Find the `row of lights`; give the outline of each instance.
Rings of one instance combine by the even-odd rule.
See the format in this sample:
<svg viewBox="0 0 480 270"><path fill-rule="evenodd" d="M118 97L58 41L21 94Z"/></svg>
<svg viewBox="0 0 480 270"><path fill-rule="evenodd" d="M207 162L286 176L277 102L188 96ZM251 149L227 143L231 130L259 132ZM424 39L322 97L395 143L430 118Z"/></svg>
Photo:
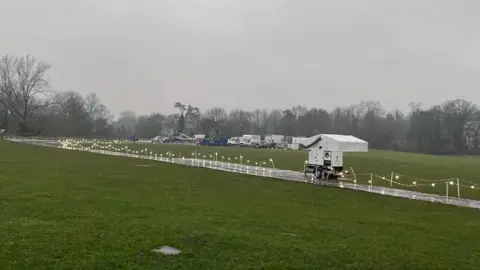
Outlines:
<svg viewBox="0 0 480 270"><path fill-rule="evenodd" d="M153 153L153 151L148 152L148 148L142 149L139 151L130 150L127 145L123 149L121 148L116 148L109 144L103 143L107 146L98 145L100 144L94 143L93 142L92 147L82 147L80 143L78 142L73 143L69 142L68 142L63 146L73 147L77 146L82 149L86 149L88 150L93 148L94 149L98 147L98 148L103 149L110 149L116 151L121 151L123 150L127 152L127 153L130 152L134 154L139 154L144 153L156 156L157 156L159 155ZM267 164L266 160L261 162L255 162L255 165L261 165L259 166L265 165ZM166 155L173 157L175 157L175 153L167 152ZM201 153L197 153L196 155L205 159L208 157L205 155L202 156ZM242 164L243 158L242 154L240 157L235 157L234 159L237 160L240 158L240 161ZM272 158L270 158L269 161L272 165L274 168L274 162ZM216 161L219 153L217 152L216 151L215 156ZM213 159L213 154L211 154L207 156ZM195 152L192 152L192 157L195 157ZM225 158L226 157L222 156L221 156L222 162ZM230 157L227 157L228 161L232 161ZM247 164L250 164L250 160L246 160ZM163 153L158 156L162 157L163 157Z"/></svg>
<svg viewBox="0 0 480 270"><path fill-rule="evenodd" d="M97 146L102 149L112 148L112 144L104 142L95 142L91 145L95 148ZM153 155L152 151L148 152L148 149L146 148L139 151L133 151L128 148L128 146L123 147L127 153L130 151L135 154L143 153L144 152L148 154ZM79 142L77 141L72 142L68 141L67 145L71 147L74 146L80 146L80 148L83 148ZM255 162L255 165L267 165L266 160L261 162ZM201 153L197 153L196 156L202 156L204 160L207 156L205 155L201 155ZM394 177L396 180L400 179L400 175L396 174ZM166 154L172 157L176 157L172 152ZM275 168L274 163L272 158L270 158L269 161ZM452 186L456 184L454 181L447 182ZM114 147L113 149L117 151L121 151L123 149ZM413 181L412 183L413 187L417 185L417 181ZM240 155L240 162L242 163L243 159L243 155ZM387 181L389 180L384 176L380 179ZM215 160L217 160L218 152L215 152ZM434 183L429 184L433 187L437 185ZM209 158L213 158L213 154L209 154ZM372 184L372 180L368 180L368 184ZM474 189L477 188L473 185L469 188ZM195 157L195 153L192 151L192 157ZM226 157L221 156L222 162ZM227 157L228 161L232 161L230 157ZM247 164L249 164L251 160L246 160ZM105 147L101 146L101 144L107 145ZM233 159L238 160L238 156ZM348 170L343 173L348 174ZM120 143L122 141L113 141ZM89 146L85 149L91 149ZM160 157L163 157L163 154L160 154ZM352 181L355 183L358 181L354 180ZM309 163L306 160L305 163ZM157 156L157 154L154 155Z"/></svg>

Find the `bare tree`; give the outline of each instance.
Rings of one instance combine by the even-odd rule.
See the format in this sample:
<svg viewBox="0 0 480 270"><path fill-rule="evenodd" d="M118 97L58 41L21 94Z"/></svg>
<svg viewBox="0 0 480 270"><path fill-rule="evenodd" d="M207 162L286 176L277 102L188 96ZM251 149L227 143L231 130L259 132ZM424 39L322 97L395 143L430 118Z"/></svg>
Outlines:
<svg viewBox="0 0 480 270"><path fill-rule="evenodd" d="M95 93L91 93L85 96L85 108L88 113L92 119L107 118L109 118L110 115L108 110L106 106L100 102L100 100L96 94Z"/></svg>
<svg viewBox="0 0 480 270"><path fill-rule="evenodd" d="M235 109L230 111L229 116L229 125L230 133L237 135L241 135L248 134L251 130L250 113L241 109Z"/></svg>
<svg viewBox="0 0 480 270"><path fill-rule="evenodd" d="M42 102L38 102L46 92L50 89L48 81L44 78L47 72L51 67L48 63L38 60L30 55L19 57L8 54L0 58L0 101L10 112L14 118L19 118L21 125L26 126L33 108L43 106Z"/></svg>
<svg viewBox="0 0 480 270"><path fill-rule="evenodd" d="M138 119L136 113L132 111L124 111L120 113L120 116L116 123L117 124L117 128L121 129L130 134L134 133L135 132L135 128L137 124Z"/></svg>
<svg viewBox="0 0 480 270"><path fill-rule="evenodd" d="M228 116L227 112L224 108L218 107L214 107L216 108L211 108L207 110L205 114L207 118L211 120L216 123L220 121L226 120L226 119Z"/></svg>
<svg viewBox="0 0 480 270"><path fill-rule="evenodd" d="M422 103L418 102L412 102L414 101L410 102L409 103L408 105L411 110L411 114L414 114L418 112L422 109Z"/></svg>
<svg viewBox="0 0 480 270"><path fill-rule="evenodd" d="M278 109L271 110L268 116L268 123L266 128L266 132L269 133L275 132L279 132L279 130L278 130L282 120L283 116L282 110Z"/></svg>
<svg viewBox="0 0 480 270"><path fill-rule="evenodd" d="M263 130L262 129L262 112L260 109L256 109L250 113L250 116L253 128L255 133L264 133L267 131Z"/></svg>
<svg viewBox="0 0 480 270"><path fill-rule="evenodd" d="M176 130L176 128L177 122L179 118L179 114L169 114L171 115L167 115L165 121L165 125L166 129L162 130L162 134L165 136L171 136Z"/></svg>
<svg viewBox="0 0 480 270"><path fill-rule="evenodd" d="M443 109L443 117L446 124L447 129L450 134L453 143L458 151L462 152L466 146L465 139L465 126L468 120L472 120L478 111L477 106L468 101L461 99L457 99L455 100L450 100L445 102L440 110Z"/></svg>
<svg viewBox="0 0 480 270"><path fill-rule="evenodd" d="M299 105L293 107L288 111L291 111L296 118L297 119L302 116L303 116L307 113L309 109L307 107Z"/></svg>
<svg viewBox="0 0 480 270"><path fill-rule="evenodd" d="M219 107L209 108L205 113L204 116L201 122L202 130L204 133L217 135L220 131L221 127L224 127L227 119L228 117L227 111L223 108Z"/></svg>

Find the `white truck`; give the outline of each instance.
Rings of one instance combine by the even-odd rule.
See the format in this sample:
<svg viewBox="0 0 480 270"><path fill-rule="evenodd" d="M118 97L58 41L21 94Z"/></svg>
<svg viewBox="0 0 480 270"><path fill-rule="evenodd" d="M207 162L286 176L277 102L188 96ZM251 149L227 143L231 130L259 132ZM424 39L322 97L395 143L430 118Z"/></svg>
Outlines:
<svg viewBox="0 0 480 270"><path fill-rule="evenodd" d="M265 142L268 143L272 143L279 144L285 141L285 136L283 135L268 134L266 135L265 136Z"/></svg>
<svg viewBox="0 0 480 270"><path fill-rule="evenodd" d="M308 160L306 164L304 172L307 177L307 173L312 173L315 178L323 180L336 179L343 176L343 152L368 152L368 142L365 141L350 135L326 134L319 134L309 138L305 138L299 147L308 150Z"/></svg>
<svg viewBox="0 0 480 270"><path fill-rule="evenodd" d="M291 142L292 143L288 144L287 148L293 150L299 150L300 146L303 142L304 139L308 139L304 137L293 137L291 138Z"/></svg>
<svg viewBox="0 0 480 270"><path fill-rule="evenodd" d="M285 137L284 135L266 134L265 137L264 142L264 146L265 146L269 148L284 148L285 142Z"/></svg>
<svg viewBox="0 0 480 270"><path fill-rule="evenodd" d="M245 147L259 147L261 144L261 136L259 135L250 135L246 134L248 135L243 135L240 139L239 145Z"/></svg>

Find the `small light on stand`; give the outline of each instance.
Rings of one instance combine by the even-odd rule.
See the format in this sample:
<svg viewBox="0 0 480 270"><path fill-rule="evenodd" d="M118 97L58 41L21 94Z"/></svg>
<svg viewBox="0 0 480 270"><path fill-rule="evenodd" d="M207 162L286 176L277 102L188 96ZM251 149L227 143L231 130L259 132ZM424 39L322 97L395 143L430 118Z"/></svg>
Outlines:
<svg viewBox="0 0 480 270"><path fill-rule="evenodd" d="M269 160L272 165L272 166L275 170L275 165L272 158L269 159Z"/></svg>

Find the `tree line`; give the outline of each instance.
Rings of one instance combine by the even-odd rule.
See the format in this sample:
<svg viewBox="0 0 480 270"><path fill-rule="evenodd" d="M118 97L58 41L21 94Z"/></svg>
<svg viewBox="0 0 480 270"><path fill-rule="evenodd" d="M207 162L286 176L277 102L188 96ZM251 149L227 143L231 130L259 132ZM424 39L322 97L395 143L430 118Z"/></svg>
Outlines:
<svg viewBox="0 0 480 270"><path fill-rule="evenodd" d="M53 91L45 77L51 65L32 56L16 56L7 54L0 58L0 110L1 126L10 134L25 136L42 134L54 137L122 138L133 135L143 138L150 138L160 135L165 136L180 132L188 135L199 134L206 134L210 136L239 136L243 134L281 134L289 136L310 136L321 133L349 134L367 140L371 148L388 149L436 154L464 154L479 153L480 110L474 103L461 99L451 100L424 109L420 103L409 103L410 110L406 114L398 110L388 111L383 109L379 101L364 101L345 107L337 107L330 111L320 108L308 108L301 105L286 109L259 109L251 111L240 109L227 110L220 107L201 109L195 106L177 102L171 105L177 109L177 113L170 114L154 113L147 115L138 115L132 111L122 111L116 119L95 93L83 95L73 91Z"/></svg>

